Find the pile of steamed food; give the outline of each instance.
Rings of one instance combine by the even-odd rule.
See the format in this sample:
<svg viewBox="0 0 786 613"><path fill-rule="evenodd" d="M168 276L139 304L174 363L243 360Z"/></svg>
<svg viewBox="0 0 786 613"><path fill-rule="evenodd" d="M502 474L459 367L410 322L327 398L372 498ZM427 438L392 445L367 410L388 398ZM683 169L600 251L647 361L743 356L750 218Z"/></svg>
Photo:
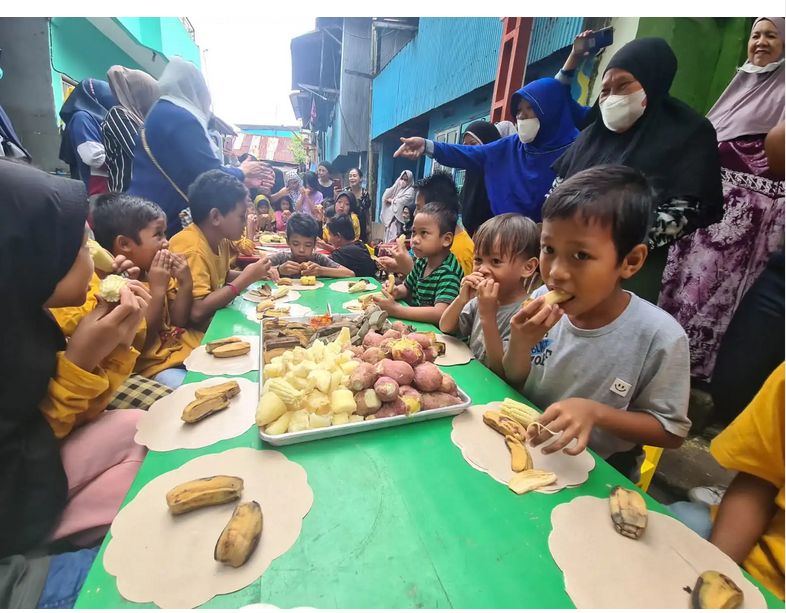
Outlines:
<svg viewBox="0 0 786 613"><path fill-rule="evenodd" d="M256 416L256 423L269 435L278 435L389 417L411 414L461 404L455 381L432 363L438 355L433 345L434 333L417 333L405 334L394 328L382 334L370 330L365 336L361 346L351 345L349 328L343 328L334 341L327 343L317 339L309 348L297 347L273 358L264 368L264 385ZM404 323L395 322L394 326L405 329Z"/></svg>

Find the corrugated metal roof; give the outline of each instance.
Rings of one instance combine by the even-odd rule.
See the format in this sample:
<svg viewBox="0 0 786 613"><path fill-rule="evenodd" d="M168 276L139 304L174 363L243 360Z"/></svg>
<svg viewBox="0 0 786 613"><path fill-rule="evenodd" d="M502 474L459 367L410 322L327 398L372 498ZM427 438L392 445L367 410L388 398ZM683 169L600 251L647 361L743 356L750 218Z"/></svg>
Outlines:
<svg viewBox="0 0 786 613"><path fill-rule="evenodd" d="M267 136L256 134L241 133L234 139L233 148L233 152L238 156L244 153L250 153L260 160L275 161L289 163L295 163L294 154L288 149L291 145L291 138Z"/></svg>
<svg viewBox="0 0 786 613"><path fill-rule="evenodd" d="M532 64L565 47L573 44L575 37L582 31L583 17L541 17L534 20L531 44L528 56L528 64Z"/></svg>
<svg viewBox="0 0 786 613"><path fill-rule="evenodd" d="M420 18L418 34L388 64L373 82L372 139L400 124L495 80L502 32L502 21L498 18L424 18Z"/></svg>

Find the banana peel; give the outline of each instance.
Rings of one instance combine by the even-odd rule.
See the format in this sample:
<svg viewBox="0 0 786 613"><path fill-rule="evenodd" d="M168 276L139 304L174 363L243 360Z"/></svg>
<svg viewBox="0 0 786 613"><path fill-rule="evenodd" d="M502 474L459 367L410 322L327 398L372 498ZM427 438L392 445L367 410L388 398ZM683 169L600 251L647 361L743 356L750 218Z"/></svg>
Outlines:
<svg viewBox="0 0 786 613"><path fill-rule="evenodd" d="M240 393L240 387L237 381L228 381L228 382L212 386L200 388L195 391L195 397L198 399L206 398L218 395L224 395L228 400L236 396Z"/></svg>
<svg viewBox="0 0 786 613"><path fill-rule="evenodd" d="M527 470L531 470L533 466L531 455L525 445L518 439L508 435L506 438L506 443L511 453L511 469L515 472L521 472Z"/></svg>
<svg viewBox="0 0 786 613"><path fill-rule="evenodd" d="M551 485L557 482L557 474L537 469L530 469L518 473L511 479L508 485L511 490L517 494L520 495Z"/></svg>
<svg viewBox="0 0 786 613"><path fill-rule="evenodd" d="M741 606L744 599L744 593L729 577L716 571L706 571L700 575L691 593L690 600L690 609L733 609Z"/></svg>
<svg viewBox="0 0 786 613"><path fill-rule="evenodd" d="M263 524L263 517L260 505L255 500L247 503L242 503L238 505L229 521L219 537L214 550L214 560L235 568L242 566L246 563L255 550L260 540Z"/></svg>
<svg viewBox="0 0 786 613"><path fill-rule="evenodd" d="M217 358L227 358L241 356L250 353L251 347L250 343L241 341L241 342L226 344L216 348L212 351L212 355Z"/></svg>
<svg viewBox="0 0 786 613"><path fill-rule="evenodd" d="M620 486L616 486L611 489L609 496L609 505L611 518L617 532L626 537L636 540L644 534L648 521L648 513L643 496L637 491L627 489Z"/></svg>
<svg viewBox="0 0 786 613"><path fill-rule="evenodd" d="M189 424L195 423L215 413L225 409L229 406L229 400L224 394L220 394L197 399L188 404L184 409L181 416L182 421Z"/></svg>
<svg viewBox="0 0 786 613"><path fill-rule="evenodd" d="M241 339L237 337L229 337L220 339L206 343L205 346L207 354L213 354L214 350L219 347L230 344L235 343L241 342Z"/></svg>
<svg viewBox="0 0 786 613"><path fill-rule="evenodd" d="M483 419L484 423L504 436L510 436L523 443L526 439L526 429L516 421L503 415L496 411L486 411L483 415Z"/></svg>

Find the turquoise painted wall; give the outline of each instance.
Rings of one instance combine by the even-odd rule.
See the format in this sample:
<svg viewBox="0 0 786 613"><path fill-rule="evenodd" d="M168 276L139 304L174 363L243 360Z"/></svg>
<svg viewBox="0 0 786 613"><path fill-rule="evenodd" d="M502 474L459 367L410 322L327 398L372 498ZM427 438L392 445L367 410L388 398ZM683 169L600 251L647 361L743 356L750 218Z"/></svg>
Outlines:
<svg viewBox="0 0 786 613"><path fill-rule="evenodd" d="M115 21L122 27L141 45L156 51L168 58L174 55L179 55L201 67L201 61L199 47L194 43L185 27L178 17L115 17Z"/></svg>

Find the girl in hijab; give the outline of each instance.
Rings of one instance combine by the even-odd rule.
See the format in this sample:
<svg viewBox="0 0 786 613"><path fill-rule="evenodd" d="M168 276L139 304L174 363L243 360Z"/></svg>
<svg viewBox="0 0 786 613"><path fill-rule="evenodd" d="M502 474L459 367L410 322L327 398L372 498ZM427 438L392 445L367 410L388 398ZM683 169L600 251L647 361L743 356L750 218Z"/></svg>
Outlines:
<svg viewBox="0 0 786 613"><path fill-rule="evenodd" d="M396 240L403 232L404 221L403 216L405 207L415 206L415 194L413 176L411 171L405 170L394 184L383 193L380 221L385 225L384 243L390 243Z"/></svg>
<svg viewBox="0 0 786 613"><path fill-rule="evenodd" d="M60 111L59 115L65 126L62 134L59 158L70 166L72 179L82 179L90 196L108 192L108 173L105 165L106 153L101 137L101 125L109 109L117 104L108 83L95 79L85 79L78 84L65 101Z"/></svg>
<svg viewBox="0 0 786 613"><path fill-rule="evenodd" d="M748 58L707 116L717 131L717 148L720 157L723 197L722 220L674 244L669 252L659 305L674 316L687 332L691 348L692 376L706 382L712 374L721 340L742 298L767 265L771 255L784 249L784 183L781 168L771 168L767 161L764 148L765 136L783 119L785 94L784 77L784 17L762 17L755 20L748 43Z"/></svg>
<svg viewBox="0 0 786 613"><path fill-rule="evenodd" d="M463 225L471 237L482 224L493 216L486 188L484 172L475 170L467 170L462 188L459 196ZM462 138L463 145L478 146L495 142L502 137L496 125L480 120L470 123ZM502 122L510 125L515 134L515 129L511 122Z"/></svg>
<svg viewBox="0 0 786 613"><path fill-rule="evenodd" d="M292 202L295 203L299 200L302 192L303 186L302 182L298 173L296 170L290 170L284 175L285 183L285 187L287 191L287 194Z"/></svg>
<svg viewBox="0 0 786 613"><path fill-rule="evenodd" d="M261 162L246 161L238 168L220 166L217 148L207 132L211 113L211 97L202 73L194 64L178 56L174 56L165 69L158 83L161 96L148 113L143 128L136 139L131 184L128 193L156 202L167 214L167 233L170 237L180 230L189 217L180 215L188 206L187 192L196 177L209 170L221 169L244 182L248 189L270 189L274 180L273 171Z"/></svg>
<svg viewBox="0 0 786 613"><path fill-rule="evenodd" d="M98 363L129 345L144 318L150 296L139 282L121 290L121 302L110 311L105 302L82 321L67 342L49 309L82 305L94 271L87 244L87 199L82 183L51 175L24 165L0 160L0 289L4 296L5 323L13 330L0 345L0 362L4 384L0 388L0 558L26 553L50 541L66 538L78 547L93 543L104 536L126 495L146 452L133 441L141 411L90 412L96 401L108 399L113 383ZM0 600L7 598L18 606L35 607L42 591L52 600L76 598L76 593L55 593L69 587L52 575L61 567L57 557L42 559L33 564L16 557L0 561ZM93 556L72 557L86 575ZM64 435L64 428L69 421L72 427ZM19 575L20 564L29 571Z"/></svg>
<svg viewBox="0 0 786 613"><path fill-rule="evenodd" d="M125 192L130 187L135 141L144 124L144 119L160 95L158 84L155 79L143 71L130 69L117 65L111 67L107 73L109 85L118 104L110 109L101 126L102 142L106 152L106 163L109 176L109 190L115 192Z"/></svg>
<svg viewBox="0 0 786 613"><path fill-rule="evenodd" d="M423 152L445 166L485 173L484 179L493 215L511 212L522 214L540 223L542 205L556 175L550 166L573 142L578 134L571 115L571 106L576 104L568 95L564 86L552 77L531 82L512 95L510 103L510 113L517 118L517 136L511 136L480 146L458 145L436 142L418 137L401 139L402 145L394 155L416 160Z"/></svg>
<svg viewBox="0 0 786 613"><path fill-rule="evenodd" d="M585 169L604 164L619 164L640 170L653 180L659 189L662 204L658 208L650 235L650 253L641 271L624 285L628 289L651 302L656 303L669 245L681 237L718 220L722 211L720 171L714 128L708 120L669 93L677 68L677 58L665 40L653 37L634 40L622 47L611 59L603 76L600 98L588 117L596 117L564 155L552 166L558 175L555 185Z"/></svg>

